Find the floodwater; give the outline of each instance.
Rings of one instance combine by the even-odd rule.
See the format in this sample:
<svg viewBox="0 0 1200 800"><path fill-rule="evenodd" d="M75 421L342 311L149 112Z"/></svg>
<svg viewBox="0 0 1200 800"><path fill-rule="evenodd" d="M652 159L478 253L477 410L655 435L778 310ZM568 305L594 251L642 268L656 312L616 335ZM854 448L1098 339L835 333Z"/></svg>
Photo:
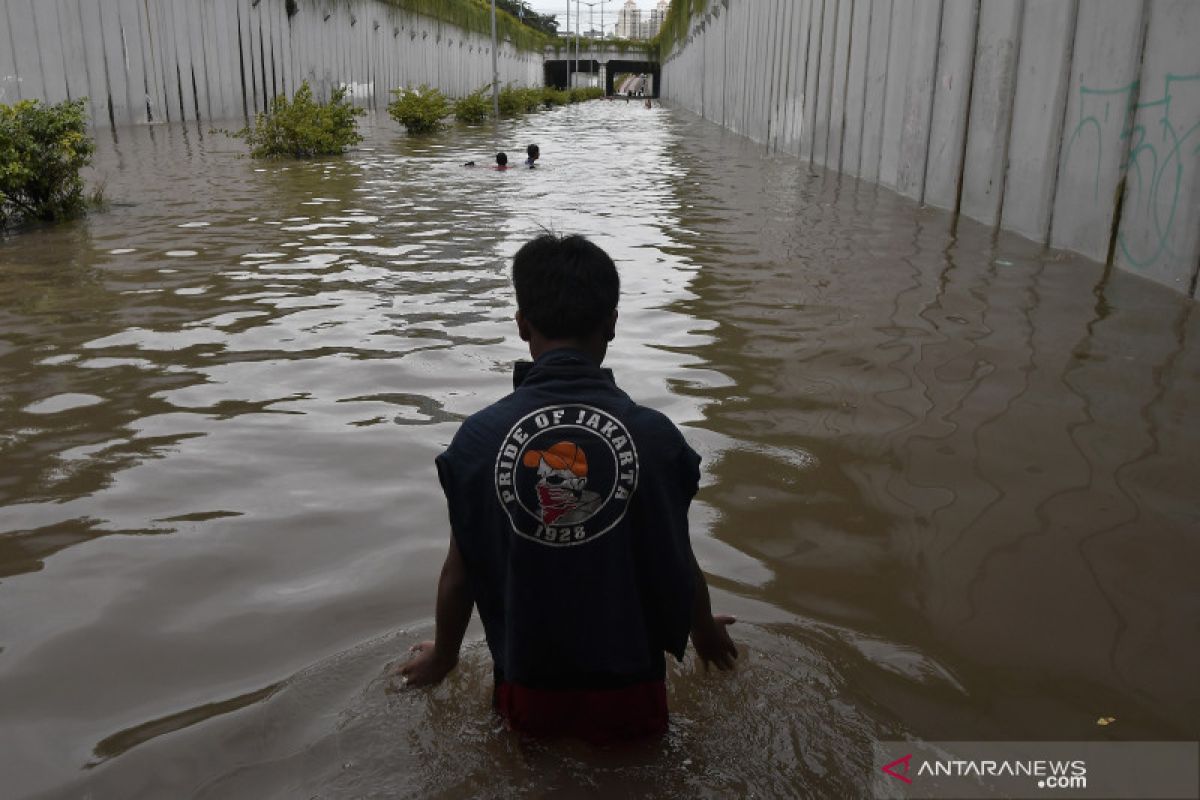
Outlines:
<svg viewBox="0 0 1200 800"><path fill-rule="evenodd" d="M926 210L876 187L812 170L680 112L599 101L504 124L498 138L515 157L533 140L543 149L539 171L463 169L463 160L489 161L497 140L488 128L410 140L384 116L366 119L366 143L342 159L262 164L242 157L239 143L193 127L167 126L102 135L95 170L114 205L82 222L0 239L0 768L6 797L293 797L862 796L872 784L875 739L1196 739L1200 734L1200 492L1200 317L1192 302L1148 282ZM672 732L659 744L617 752L524 741L503 730L489 710L490 662L475 624L459 670L435 690L400 690L387 673L411 643L431 635L434 585L449 533L432 461L464 417L508 391L510 362L522 356L505 270L516 248L543 228L590 235L616 257L626 288L610 366L633 397L669 413L704 457L704 483L692 516L695 548L744 653L735 674L706 674L689 659L671 672Z"/></svg>

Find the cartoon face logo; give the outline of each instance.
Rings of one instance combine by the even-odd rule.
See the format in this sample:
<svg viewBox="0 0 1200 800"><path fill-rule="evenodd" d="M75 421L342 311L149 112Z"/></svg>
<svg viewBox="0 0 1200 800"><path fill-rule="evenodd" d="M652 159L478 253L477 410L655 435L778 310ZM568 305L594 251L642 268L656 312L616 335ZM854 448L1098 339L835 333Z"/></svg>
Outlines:
<svg viewBox="0 0 1200 800"><path fill-rule="evenodd" d="M610 530L623 518L637 484L638 464L636 446L626 427L614 416L590 406L566 405L543 408L519 420L506 436L497 457L495 473L497 495L517 535L556 546L584 544Z"/></svg>
<svg viewBox="0 0 1200 800"><path fill-rule="evenodd" d="M582 447L570 441L560 441L544 451L526 450L521 461L526 468L534 468L538 477L536 487L542 522L546 525L567 525L585 521L603 502L599 493L585 489L588 469L586 454Z"/></svg>

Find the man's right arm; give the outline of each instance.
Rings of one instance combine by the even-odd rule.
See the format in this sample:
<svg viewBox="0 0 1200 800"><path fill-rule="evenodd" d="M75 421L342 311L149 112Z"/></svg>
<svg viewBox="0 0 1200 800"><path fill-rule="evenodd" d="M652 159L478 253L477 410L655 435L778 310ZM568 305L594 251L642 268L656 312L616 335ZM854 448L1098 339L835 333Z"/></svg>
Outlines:
<svg viewBox="0 0 1200 800"><path fill-rule="evenodd" d="M416 655L398 669L408 685L419 686L437 684L457 665L460 648L474 607L474 599L469 586L465 566L453 535L439 581L437 595L435 640L422 642L411 648Z"/></svg>

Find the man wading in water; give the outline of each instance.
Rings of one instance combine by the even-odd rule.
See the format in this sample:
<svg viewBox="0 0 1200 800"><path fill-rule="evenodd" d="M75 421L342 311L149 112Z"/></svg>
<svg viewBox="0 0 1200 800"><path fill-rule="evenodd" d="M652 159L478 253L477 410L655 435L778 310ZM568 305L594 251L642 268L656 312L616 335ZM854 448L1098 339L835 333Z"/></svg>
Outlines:
<svg viewBox="0 0 1200 800"><path fill-rule="evenodd" d="M523 246L513 261L517 329L535 361L518 363L511 394L468 418L436 463L449 508L451 540L437 590L435 641L420 642L399 672L410 687L438 683L454 668L473 606L478 607L494 665L496 709L514 730L541 736L573 736L598 744L661 734L666 731L665 651L681 659L690 635L701 661L730 670L738 654L725 628L735 619L711 614L708 588L690 547L686 511L698 487L700 458L663 414L636 404L616 386L611 372L600 367L616 329L619 277L610 257L584 238L544 235Z"/></svg>

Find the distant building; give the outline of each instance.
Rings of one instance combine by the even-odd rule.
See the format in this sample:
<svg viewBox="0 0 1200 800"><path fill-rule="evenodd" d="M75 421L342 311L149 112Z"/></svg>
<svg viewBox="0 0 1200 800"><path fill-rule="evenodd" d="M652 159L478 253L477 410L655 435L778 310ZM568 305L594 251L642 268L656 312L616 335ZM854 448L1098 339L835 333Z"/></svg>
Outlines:
<svg viewBox="0 0 1200 800"><path fill-rule="evenodd" d="M620 38L638 40L650 39L658 34L666 17L670 5L669 0L658 0L657 5L644 13L638 6L636 0L626 0L624 6L618 13L618 20L616 28L616 36Z"/></svg>

